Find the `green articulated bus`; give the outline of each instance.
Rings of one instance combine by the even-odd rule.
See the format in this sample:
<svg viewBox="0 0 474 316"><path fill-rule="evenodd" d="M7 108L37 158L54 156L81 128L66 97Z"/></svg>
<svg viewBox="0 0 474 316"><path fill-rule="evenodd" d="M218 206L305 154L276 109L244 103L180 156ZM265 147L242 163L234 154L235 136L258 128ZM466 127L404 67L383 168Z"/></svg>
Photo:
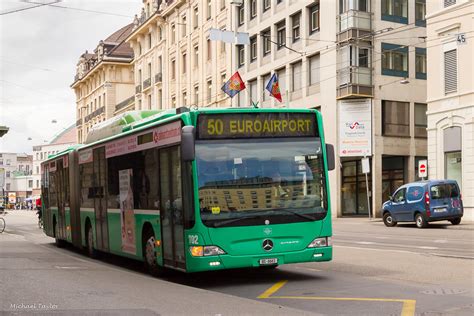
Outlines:
<svg viewBox="0 0 474 316"><path fill-rule="evenodd" d="M332 259L332 231L328 171L334 169L334 146L325 144L321 114L317 111L308 109L261 109L251 108L189 109L183 107L165 111L133 111L100 123L89 132L85 143L49 157L42 165L42 187L44 232L55 239L58 247L67 242L85 249L92 258L99 253L110 253L143 261L152 274L157 275L168 268L191 272L250 267L271 267L291 263L328 261Z"/></svg>

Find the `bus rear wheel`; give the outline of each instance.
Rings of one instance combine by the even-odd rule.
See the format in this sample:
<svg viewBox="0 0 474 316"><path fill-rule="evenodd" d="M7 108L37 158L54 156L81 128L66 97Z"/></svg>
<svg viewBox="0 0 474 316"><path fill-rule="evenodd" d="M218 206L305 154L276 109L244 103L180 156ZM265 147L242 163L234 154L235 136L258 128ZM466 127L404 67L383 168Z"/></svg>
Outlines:
<svg viewBox="0 0 474 316"><path fill-rule="evenodd" d="M159 266L156 257L156 251L155 246L156 242L155 237L153 231L149 230L145 234L143 240L144 244L143 245L143 255L144 259L145 267L149 273L153 276L157 277L163 275L163 268Z"/></svg>
<svg viewBox="0 0 474 316"><path fill-rule="evenodd" d="M94 240L92 226L91 228L90 223L87 227L86 243L86 247L87 251L89 257L93 259L97 259L98 257L98 253L96 249L94 247Z"/></svg>

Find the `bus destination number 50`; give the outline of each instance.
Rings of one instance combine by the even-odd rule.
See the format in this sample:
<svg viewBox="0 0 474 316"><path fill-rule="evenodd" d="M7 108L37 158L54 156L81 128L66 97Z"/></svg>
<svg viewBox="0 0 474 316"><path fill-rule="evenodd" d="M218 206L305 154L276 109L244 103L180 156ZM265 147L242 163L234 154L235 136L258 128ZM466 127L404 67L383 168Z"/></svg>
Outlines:
<svg viewBox="0 0 474 316"><path fill-rule="evenodd" d="M209 119L207 124L208 134L211 135L222 135L223 133L224 128L224 124L222 120L220 119Z"/></svg>

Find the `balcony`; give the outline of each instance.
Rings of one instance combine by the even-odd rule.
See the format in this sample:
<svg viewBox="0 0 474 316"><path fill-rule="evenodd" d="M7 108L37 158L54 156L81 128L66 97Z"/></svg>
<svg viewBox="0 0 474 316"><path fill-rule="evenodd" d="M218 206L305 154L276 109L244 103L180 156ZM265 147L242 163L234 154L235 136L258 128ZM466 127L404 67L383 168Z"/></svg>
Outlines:
<svg viewBox="0 0 474 316"><path fill-rule="evenodd" d="M371 68L363 67L350 66L338 70L337 75L338 86L337 91L337 99L359 97L363 96L368 97L373 97L373 92L372 77Z"/></svg>
<svg viewBox="0 0 474 316"><path fill-rule="evenodd" d="M159 83L162 82L162 73L160 72L161 73L157 73L155 76L155 83Z"/></svg>
<svg viewBox="0 0 474 316"><path fill-rule="evenodd" d="M135 90L136 94L141 93L142 89L142 86L141 85L137 85Z"/></svg>
<svg viewBox="0 0 474 316"><path fill-rule="evenodd" d="M115 111L118 111L129 106L134 104L135 96L132 96L119 103L115 106Z"/></svg>
<svg viewBox="0 0 474 316"><path fill-rule="evenodd" d="M352 38L361 38L367 37L366 40L370 41L371 39L370 35L372 30L371 23L371 13L362 11L350 10L346 12L339 15L337 19L338 21L338 31L337 38L338 42L346 41Z"/></svg>
<svg viewBox="0 0 474 316"><path fill-rule="evenodd" d="M143 90L145 90L151 86L151 78L146 79L143 83Z"/></svg>
<svg viewBox="0 0 474 316"><path fill-rule="evenodd" d="M82 118L78 119L76 122L76 126L81 126L82 124Z"/></svg>

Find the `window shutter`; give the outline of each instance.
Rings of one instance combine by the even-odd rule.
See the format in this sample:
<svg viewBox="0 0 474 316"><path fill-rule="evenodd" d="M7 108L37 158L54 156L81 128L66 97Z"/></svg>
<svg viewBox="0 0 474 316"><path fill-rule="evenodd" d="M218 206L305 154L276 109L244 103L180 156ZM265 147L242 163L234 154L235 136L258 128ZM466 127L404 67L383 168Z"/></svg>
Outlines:
<svg viewBox="0 0 474 316"><path fill-rule="evenodd" d="M456 4L456 0L444 0L444 8L445 8L452 5Z"/></svg>
<svg viewBox="0 0 474 316"><path fill-rule="evenodd" d="M444 52L444 69L445 91L446 94L456 92L457 90L457 53L456 49Z"/></svg>

